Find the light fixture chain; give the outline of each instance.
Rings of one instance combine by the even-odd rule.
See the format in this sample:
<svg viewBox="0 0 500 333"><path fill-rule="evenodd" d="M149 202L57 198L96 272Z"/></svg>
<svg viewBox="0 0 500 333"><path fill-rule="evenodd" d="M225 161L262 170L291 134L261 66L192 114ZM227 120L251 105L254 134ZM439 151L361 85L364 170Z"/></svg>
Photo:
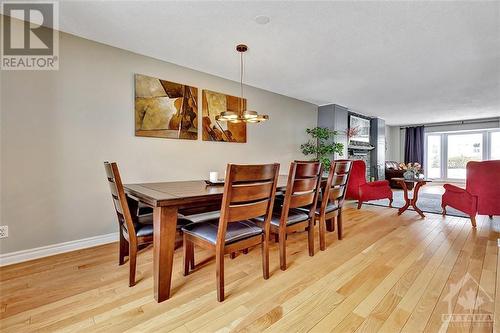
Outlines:
<svg viewBox="0 0 500 333"><path fill-rule="evenodd" d="M244 68L243 61L243 52L240 52L240 113L243 112L243 72Z"/></svg>

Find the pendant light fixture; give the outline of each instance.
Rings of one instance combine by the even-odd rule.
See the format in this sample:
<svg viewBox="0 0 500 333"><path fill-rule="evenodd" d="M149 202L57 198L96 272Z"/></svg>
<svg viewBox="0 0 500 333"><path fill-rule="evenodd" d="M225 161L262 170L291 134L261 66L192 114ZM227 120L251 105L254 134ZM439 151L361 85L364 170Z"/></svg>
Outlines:
<svg viewBox="0 0 500 333"><path fill-rule="evenodd" d="M236 46L236 49L240 54L240 110L239 114L232 111L228 111L222 112L214 118L218 121L227 121L233 123L238 123L242 122L251 123L258 123L269 120L269 115L263 115L259 114L255 111L247 110L243 110L243 78L244 70L243 53L247 51L248 49L247 45L240 44Z"/></svg>

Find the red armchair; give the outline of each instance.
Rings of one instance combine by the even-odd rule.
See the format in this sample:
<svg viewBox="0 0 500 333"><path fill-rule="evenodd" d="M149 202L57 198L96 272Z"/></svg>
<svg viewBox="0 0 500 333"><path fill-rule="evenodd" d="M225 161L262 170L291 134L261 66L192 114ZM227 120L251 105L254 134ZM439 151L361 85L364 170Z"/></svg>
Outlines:
<svg viewBox="0 0 500 333"><path fill-rule="evenodd" d="M360 160L353 160L351 174L349 178L346 196L346 199L353 199L358 200L358 209L360 209L363 202L372 200L385 199L385 198L389 199L389 206L392 207L393 195L392 191L387 180L383 180L371 182L366 182L366 165L364 161Z"/></svg>
<svg viewBox="0 0 500 333"><path fill-rule="evenodd" d="M466 166L466 187L465 189L449 184L444 184L445 192L442 197L442 202L443 214L446 214L446 206L450 206L467 214L470 216L473 227L476 227L476 214L489 215L490 219L494 215L500 215L500 202L498 198L500 197L500 160L491 160L493 161L472 162L468 162Z"/></svg>

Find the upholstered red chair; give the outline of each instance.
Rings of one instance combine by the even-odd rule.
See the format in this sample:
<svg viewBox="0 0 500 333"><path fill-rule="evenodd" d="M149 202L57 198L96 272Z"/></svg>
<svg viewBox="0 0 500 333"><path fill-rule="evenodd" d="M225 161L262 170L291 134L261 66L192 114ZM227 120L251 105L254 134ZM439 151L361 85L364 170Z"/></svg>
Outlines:
<svg viewBox="0 0 500 333"><path fill-rule="evenodd" d="M353 199L358 200L358 209L360 209L363 202L382 199L389 199L389 207L392 207L393 195L392 191L387 180L383 180L371 182L366 182L366 165L364 161L360 160L353 160L351 173L349 179L347 189L346 199Z"/></svg>
<svg viewBox="0 0 500 333"><path fill-rule="evenodd" d="M446 206L450 206L467 214L470 216L473 227L476 227L476 214L489 215L490 219L494 215L500 215L500 160L491 160L493 161L472 162L468 162L466 166L466 187L465 189L449 184L444 184L445 192L442 197L442 202L443 214L446 214Z"/></svg>

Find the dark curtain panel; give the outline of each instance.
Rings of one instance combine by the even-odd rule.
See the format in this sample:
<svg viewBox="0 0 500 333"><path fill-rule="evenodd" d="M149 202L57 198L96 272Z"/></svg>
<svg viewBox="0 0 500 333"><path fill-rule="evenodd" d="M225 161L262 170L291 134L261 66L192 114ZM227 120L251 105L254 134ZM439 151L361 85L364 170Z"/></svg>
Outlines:
<svg viewBox="0 0 500 333"><path fill-rule="evenodd" d="M417 127L410 127L406 128L405 143L405 158L404 162L407 163L413 162L417 162L424 166L424 126L419 126Z"/></svg>

